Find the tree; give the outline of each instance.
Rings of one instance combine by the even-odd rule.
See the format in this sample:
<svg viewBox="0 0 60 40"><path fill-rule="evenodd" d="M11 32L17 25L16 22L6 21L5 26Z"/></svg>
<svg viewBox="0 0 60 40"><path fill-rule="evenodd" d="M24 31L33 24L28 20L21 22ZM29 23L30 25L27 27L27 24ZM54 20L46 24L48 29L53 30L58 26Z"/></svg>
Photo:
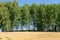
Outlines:
<svg viewBox="0 0 60 40"><path fill-rule="evenodd" d="M30 8L28 4L25 4L22 8L22 22L21 20L22 23L20 24L24 25L29 28L28 31L30 28Z"/></svg>
<svg viewBox="0 0 60 40"><path fill-rule="evenodd" d="M17 0L14 0L13 3L9 2L9 1L5 3L5 5L9 10L10 16L9 17L11 21L11 27L13 31L13 26L14 28L15 26L18 31L18 26L20 22L21 16L21 8L19 7L17 2L15 1Z"/></svg>
<svg viewBox="0 0 60 40"><path fill-rule="evenodd" d="M59 27L60 29L60 4L56 4L56 12L58 17L57 18L56 23L57 27L58 27L56 31L60 31Z"/></svg>
<svg viewBox="0 0 60 40"><path fill-rule="evenodd" d="M1 19L0 22L2 30L3 31L9 31L9 30L11 26L10 27L10 22L9 15L10 17L9 13L8 8L3 5L5 4L1 3L0 4L0 13L1 17L0 15Z"/></svg>
<svg viewBox="0 0 60 40"><path fill-rule="evenodd" d="M35 3L34 3L30 6L27 4L24 5L20 7L17 2L16 0L13 0L13 2L11 2L8 0L5 2L0 2L0 29L3 29L1 30L5 32L6 31L10 31L12 29L13 31L13 28L16 28L17 31L18 29L19 24L21 24L21 28L23 31L23 27L29 28L27 29L30 30L31 22L34 26L33 27L34 31L37 26L37 31L56 31L54 32L59 31L60 31L59 27L60 29L60 4L46 4L48 5L42 4L38 5Z"/></svg>
<svg viewBox="0 0 60 40"><path fill-rule="evenodd" d="M49 28L49 31L54 31L54 29L56 25L57 15L56 11L55 7L56 9L55 4L50 5L50 4L46 6L46 11L47 15L46 16L47 20L47 24Z"/></svg>
<svg viewBox="0 0 60 40"><path fill-rule="evenodd" d="M15 25L17 30L18 28L18 26L20 22L21 18L21 9L16 1L17 0L14 0L13 3L13 11L15 16L14 17L14 22L13 20L14 27Z"/></svg>
<svg viewBox="0 0 60 40"><path fill-rule="evenodd" d="M38 8L36 4L34 2L31 6L30 15L31 13L31 19L32 17L31 21L32 21L34 26L34 30L35 30L37 19L38 12Z"/></svg>
<svg viewBox="0 0 60 40"><path fill-rule="evenodd" d="M46 15L45 4L40 4L38 14L39 12L38 16L37 27L38 32L39 31L43 31L44 28L46 24Z"/></svg>

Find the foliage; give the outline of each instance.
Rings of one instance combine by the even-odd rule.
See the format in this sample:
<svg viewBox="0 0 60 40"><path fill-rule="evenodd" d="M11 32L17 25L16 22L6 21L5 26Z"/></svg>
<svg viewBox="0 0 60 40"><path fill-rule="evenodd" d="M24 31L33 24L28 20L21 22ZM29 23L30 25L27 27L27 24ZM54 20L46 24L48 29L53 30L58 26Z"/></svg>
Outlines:
<svg viewBox="0 0 60 40"><path fill-rule="evenodd" d="M60 27L60 4L46 4L48 5L42 4L38 5L35 3L34 3L30 6L27 4L24 5L20 7L16 1L17 0L12 1L14 2L5 1L7 2L0 2L0 29L1 27L2 31L6 32L4 31L10 31L12 27L12 31L15 26L18 31L18 27L21 22L21 28L23 31L23 26L27 27L28 29L29 27L28 31L29 29L30 31L30 25L32 20L34 27L34 31L36 26L37 27L37 31L56 31L56 27ZM46 29L46 27L47 27L47 28Z"/></svg>

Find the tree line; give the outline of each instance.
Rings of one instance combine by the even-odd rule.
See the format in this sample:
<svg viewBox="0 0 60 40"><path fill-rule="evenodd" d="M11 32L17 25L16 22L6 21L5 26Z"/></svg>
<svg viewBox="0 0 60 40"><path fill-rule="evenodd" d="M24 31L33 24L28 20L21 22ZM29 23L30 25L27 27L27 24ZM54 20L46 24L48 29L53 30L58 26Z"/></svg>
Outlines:
<svg viewBox="0 0 60 40"><path fill-rule="evenodd" d="M19 7L18 2L15 1L17 0L12 1L14 2L5 1L7 2L0 2L0 28L1 28L3 32L10 31L12 27L13 30L13 27L17 27L15 28L18 29L18 25L21 24L21 28L23 31L23 26L25 26L29 28L30 31L30 25L32 20L34 27L38 27L37 28L37 31L52 31L57 32L55 31L60 31L59 26L60 28L60 4L43 4L37 5L36 3L32 3L32 5L31 6L27 4L23 5L24 6L20 6ZM34 29L35 29L36 28L34 28Z"/></svg>

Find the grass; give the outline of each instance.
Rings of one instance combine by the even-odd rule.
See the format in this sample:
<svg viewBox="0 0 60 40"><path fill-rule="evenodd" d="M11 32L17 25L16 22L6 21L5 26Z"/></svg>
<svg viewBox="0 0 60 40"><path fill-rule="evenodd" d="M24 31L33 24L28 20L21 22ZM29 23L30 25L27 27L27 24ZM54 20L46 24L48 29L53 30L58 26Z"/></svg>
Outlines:
<svg viewBox="0 0 60 40"><path fill-rule="evenodd" d="M10 40L12 39L8 37L4 37L8 40Z"/></svg>
<svg viewBox="0 0 60 40"><path fill-rule="evenodd" d="M0 40L2 40L2 37L0 37Z"/></svg>
<svg viewBox="0 0 60 40"><path fill-rule="evenodd" d="M60 40L60 33L58 32L0 32L0 40Z"/></svg>

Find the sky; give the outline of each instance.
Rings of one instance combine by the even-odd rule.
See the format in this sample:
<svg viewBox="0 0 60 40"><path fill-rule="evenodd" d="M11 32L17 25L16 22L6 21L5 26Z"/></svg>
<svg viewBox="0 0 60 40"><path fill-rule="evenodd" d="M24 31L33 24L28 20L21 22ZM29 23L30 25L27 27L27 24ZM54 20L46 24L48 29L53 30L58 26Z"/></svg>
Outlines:
<svg viewBox="0 0 60 40"><path fill-rule="evenodd" d="M40 4L40 3L49 4L60 4L60 0L17 0L17 1L20 7L21 6L22 6L26 3L30 5L33 3ZM4 0L0 0L3 2L4 2ZM11 1L13 0L9 0ZM7 0L5 0L5 1L6 1Z"/></svg>
<svg viewBox="0 0 60 40"><path fill-rule="evenodd" d="M58 4L59 3L60 5L60 0L17 0L17 1L21 7L23 5L26 3L30 5L33 3L40 4L40 3L49 4L55 4L53 3Z"/></svg>

